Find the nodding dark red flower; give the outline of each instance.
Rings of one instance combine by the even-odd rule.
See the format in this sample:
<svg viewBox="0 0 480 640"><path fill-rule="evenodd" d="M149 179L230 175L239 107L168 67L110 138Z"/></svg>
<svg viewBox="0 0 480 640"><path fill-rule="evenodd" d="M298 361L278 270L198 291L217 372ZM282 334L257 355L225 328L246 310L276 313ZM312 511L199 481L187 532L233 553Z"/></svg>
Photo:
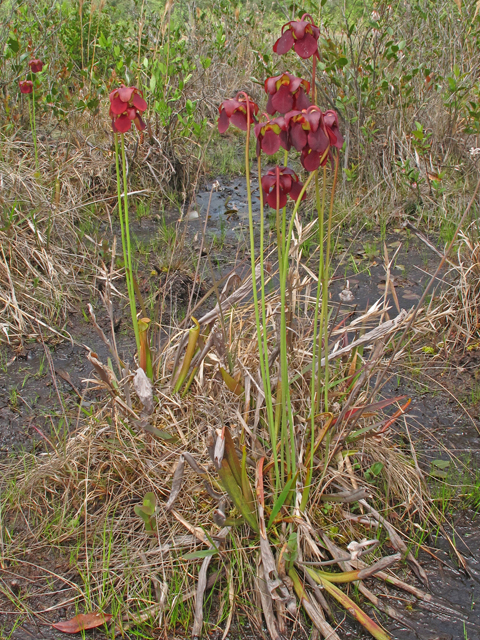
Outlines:
<svg viewBox="0 0 480 640"><path fill-rule="evenodd" d="M31 59L28 63L30 67L32 73L34 73L41 72L43 68L44 64L41 60L37 59Z"/></svg>
<svg viewBox="0 0 480 640"><path fill-rule="evenodd" d="M140 115L147 109L147 104L143 97L142 92L135 87L127 87L122 84L121 87L111 92L109 96L110 106L109 114L112 119L112 127L114 132L124 133L130 130L132 121L138 130L143 130L147 127Z"/></svg>
<svg viewBox="0 0 480 640"><path fill-rule="evenodd" d="M284 73L278 76L268 78L265 82L265 90L269 95L266 109L269 114L274 115L277 111L283 115L294 109L299 110L306 109L311 105L307 95L310 90L310 83L289 73Z"/></svg>
<svg viewBox="0 0 480 640"><path fill-rule="evenodd" d="M312 104L308 109L300 111L292 111L286 114L285 119L290 135L291 142L298 151L302 151L306 147L316 152L323 154L329 147L329 138L326 132L321 110Z"/></svg>
<svg viewBox="0 0 480 640"><path fill-rule="evenodd" d="M306 146L302 151L300 159L302 165L308 172L312 172L319 168L320 166L324 166L330 158L333 164L333 159L329 146L323 153L316 151L312 150L310 147Z"/></svg>
<svg viewBox="0 0 480 640"><path fill-rule="evenodd" d="M279 150L280 146L288 151L291 147L288 134L287 125L283 116L272 119L266 117L266 121L257 123L254 128L254 132L257 139L257 157L261 150L268 155L273 155Z"/></svg>
<svg viewBox="0 0 480 640"><path fill-rule="evenodd" d="M19 81L19 85L21 93L24 94L29 94L33 92L33 82L29 80L22 80L24 81Z"/></svg>
<svg viewBox="0 0 480 640"><path fill-rule="evenodd" d="M243 131L247 131L247 101L245 95L240 91L234 99L229 99L224 101L219 108L218 129L220 133L226 133L230 123ZM249 98L250 125L256 121L255 115L259 112L259 107Z"/></svg>
<svg viewBox="0 0 480 640"><path fill-rule="evenodd" d="M303 185L294 171L287 167L277 167L273 169L269 170L267 174L261 178L261 182L267 203L274 209L284 208L287 202L287 193L292 199L296 201L300 195ZM277 184L278 186L278 203L277 200ZM302 200L307 196L304 193Z"/></svg>
<svg viewBox="0 0 480 640"><path fill-rule="evenodd" d="M282 55L288 52L293 46L295 51L301 58L306 59L314 55L319 59L318 50L318 40L320 32L319 28L313 23L312 17L308 14L304 14L300 20L291 21L282 26L282 36L274 44L273 49L277 54Z"/></svg>
<svg viewBox="0 0 480 640"><path fill-rule="evenodd" d="M333 110L327 110L323 115L325 127L328 136L330 141L330 145L335 147L340 150L342 148L344 140L342 135L339 129L339 125L338 114Z"/></svg>

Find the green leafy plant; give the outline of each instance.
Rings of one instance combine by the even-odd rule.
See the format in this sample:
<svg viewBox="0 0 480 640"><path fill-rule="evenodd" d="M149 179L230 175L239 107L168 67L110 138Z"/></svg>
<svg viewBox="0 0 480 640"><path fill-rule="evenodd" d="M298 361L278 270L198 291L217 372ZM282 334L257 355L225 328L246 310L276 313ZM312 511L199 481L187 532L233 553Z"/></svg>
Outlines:
<svg viewBox="0 0 480 640"><path fill-rule="evenodd" d="M156 530L156 521L155 516L157 511L156 506L156 498L154 492L148 492L144 497L141 505L135 505L134 510L136 514L143 522L145 526L145 530L149 533L154 533Z"/></svg>

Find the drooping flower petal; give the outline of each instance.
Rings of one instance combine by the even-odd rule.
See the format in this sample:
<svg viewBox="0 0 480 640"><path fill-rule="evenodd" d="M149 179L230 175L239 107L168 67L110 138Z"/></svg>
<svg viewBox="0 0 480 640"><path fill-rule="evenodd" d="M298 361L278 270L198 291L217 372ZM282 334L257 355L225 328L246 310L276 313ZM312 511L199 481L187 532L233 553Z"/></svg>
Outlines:
<svg viewBox="0 0 480 640"><path fill-rule="evenodd" d="M303 183L299 181L294 181L293 180L292 185L290 192L290 197L294 200L296 201L300 195L301 191L303 187ZM302 200L306 200L306 191L303 195Z"/></svg>
<svg viewBox="0 0 480 640"><path fill-rule="evenodd" d="M290 80L289 86L291 93L295 93L297 90L305 81L300 78L287 73L286 75L288 76Z"/></svg>
<svg viewBox="0 0 480 640"><path fill-rule="evenodd" d="M292 185L292 176L284 173L279 175L280 188L286 192L287 193L289 193L291 189Z"/></svg>
<svg viewBox="0 0 480 640"><path fill-rule="evenodd" d="M310 172L314 171L319 168L320 164L320 160L321 156L319 152L313 151L307 147L307 148L302 151L301 162L303 166L306 170Z"/></svg>
<svg viewBox="0 0 480 640"><path fill-rule="evenodd" d="M281 143L279 134L276 134L273 130L269 129L265 133L262 140L261 145L262 150L268 155L272 155L276 153L279 149Z"/></svg>
<svg viewBox="0 0 480 640"><path fill-rule="evenodd" d="M111 113L116 114L114 115L119 115L125 112L128 107L128 104L122 101L117 94L117 96L112 99L111 102L110 109Z"/></svg>
<svg viewBox="0 0 480 640"><path fill-rule="evenodd" d="M305 131L300 123L293 122L291 126L290 131L290 138L293 145L297 151L301 151L307 145L308 141L307 132Z"/></svg>
<svg viewBox="0 0 480 640"><path fill-rule="evenodd" d="M288 130L283 131L283 129L280 133L279 137L281 146L287 151L290 151L292 145L289 134Z"/></svg>
<svg viewBox="0 0 480 640"><path fill-rule="evenodd" d="M135 123L135 125L138 131L141 131L145 130L147 125L146 124L143 120L140 114L140 113L137 112L137 116L134 121Z"/></svg>
<svg viewBox="0 0 480 640"><path fill-rule="evenodd" d="M218 129L221 134L225 133L227 130L229 126L230 121L228 117L225 109L222 109L218 120Z"/></svg>
<svg viewBox="0 0 480 640"><path fill-rule="evenodd" d="M282 85L277 92L273 95L272 100L272 107L277 111L284 114L293 109L294 99L289 86L285 85Z"/></svg>
<svg viewBox="0 0 480 640"><path fill-rule="evenodd" d="M325 132L322 127L318 127L316 131L310 131L308 135L308 144L311 149L322 154L326 151L329 145L329 138Z"/></svg>
<svg viewBox="0 0 480 640"><path fill-rule="evenodd" d="M268 101L267 100L266 110L268 114L273 115L277 112L272 103L273 97L273 95L271 94L269 94Z"/></svg>
<svg viewBox="0 0 480 640"><path fill-rule="evenodd" d="M317 41L312 34L306 33L303 38L296 40L294 45L295 51L302 59L307 59L317 53L318 47Z"/></svg>
<svg viewBox="0 0 480 640"><path fill-rule="evenodd" d="M281 189L279 189L279 197L277 203L277 192L275 187L266 196L267 202L271 208L275 209L279 209L285 207L287 203L287 196L285 192Z"/></svg>
<svg viewBox="0 0 480 640"><path fill-rule="evenodd" d="M341 150L344 140L339 128L338 115L334 110L329 110L325 112L324 117L325 128L327 133L330 140L330 144Z"/></svg>
<svg viewBox="0 0 480 640"><path fill-rule="evenodd" d="M118 89L118 95L121 101L125 103L129 102L135 89L134 87L127 87L123 85Z"/></svg>
<svg viewBox="0 0 480 640"><path fill-rule="evenodd" d="M241 110L237 110L231 115L230 121L233 125L242 130L246 132L248 128L247 121L247 114Z"/></svg>
<svg viewBox="0 0 480 640"><path fill-rule="evenodd" d="M267 173L267 175L263 176L261 180L262 188L267 193L276 182L276 179L275 170L272 170Z"/></svg>
<svg viewBox="0 0 480 640"><path fill-rule="evenodd" d="M142 112L146 110L148 105L147 104L143 97L141 96L139 92L134 92L133 97L132 103L135 108L139 111Z"/></svg>
<svg viewBox="0 0 480 640"><path fill-rule="evenodd" d="M261 133L262 129L265 125L265 123L261 122L257 122L254 127L254 135L255 135L257 139L262 135Z"/></svg>
<svg viewBox="0 0 480 640"><path fill-rule="evenodd" d="M312 106L312 107L308 109L306 117L310 125L310 130L316 131L318 128L322 119L322 113L320 109L316 106Z"/></svg>
<svg viewBox="0 0 480 640"><path fill-rule="evenodd" d="M273 47L273 51L278 54L282 55L288 52L294 45L294 38L291 30L287 29L282 35L275 43Z"/></svg>
<svg viewBox="0 0 480 640"><path fill-rule="evenodd" d="M131 121L129 117L125 114L121 114L118 118L115 119L115 129L120 133L124 133L130 130L131 126Z"/></svg>
<svg viewBox="0 0 480 640"><path fill-rule="evenodd" d="M295 94L295 103L293 108L300 111L309 107L311 103L303 87L300 87Z"/></svg>

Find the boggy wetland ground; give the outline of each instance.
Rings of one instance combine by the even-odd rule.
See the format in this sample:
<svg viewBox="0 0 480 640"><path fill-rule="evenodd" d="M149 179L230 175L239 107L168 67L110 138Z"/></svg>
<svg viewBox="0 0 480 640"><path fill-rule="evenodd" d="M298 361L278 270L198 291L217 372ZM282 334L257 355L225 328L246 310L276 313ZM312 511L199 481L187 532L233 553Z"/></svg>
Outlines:
<svg viewBox="0 0 480 640"><path fill-rule="evenodd" d="M7 640L82 638L108 639L327 640L475 640L480 639L480 228L479 134L480 11L477 0L325 1L303 5L257 0L79 1L13 0L0 4L0 340L0 638Z"/></svg>
<svg viewBox="0 0 480 640"><path fill-rule="evenodd" d="M431 490L431 499L445 516L444 529L432 531L429 523L418 522L411 544L429 578L429 592L451 608L450 612L435 609L399 590L379 595L390 599L406 614L412 628L380 618L395 639L418 637L433 640L480 637L480 615L477 603L480 597L480 519L475 512L480 505L480 384L478 380L479 344L465 350L460 343L454 351L445 351L434 332L425 330L409 347L407 357L392 368L380 397L404 396L413 399L406 413L392 428L394 445L412 453ZM2 346L0 384L0 448L3 464L25 451L45 456L78 429L87 415L103 402L104 391L92 388L95 371L85 356L89 348L104 362L110 354L82 308L70 313L65 327L71 340L45 334L15 347ZM194 251L208 257L197 274L196 300L232 271L245 278L248 253L245 179L220 177L206 184L186 212L170 211L139 216L132 224L140 284L155 281L167 291L166 313L181 319L185 314L194 281L192 269L183 269L165 277L162 266L177 251ZM369 224L339 225L335 235L334 273L329 293L334 314L359 314L385 295L391 316L415 306L440 258L434 251L439 237L427 238L414 228L393 222L381 234ZM80 574L60 549L42 550L38 557L26 551L25 564L3 560L2 582L24 603L26 618L20 615L18 629L11 626L16 603L2 592L0 620L9 638L63 638L64 634L48 627L48 622L68 617L75 612L66 597L69 584L81 584ZM113 313L117 348L120 357L128 362L135 347L129 327L128 307L124 297L115 296ZM111 325L101 298L101 282L89 297L99 325L108 335ZM119 228L100 218L93 234L100 246L110 245ZM434 286L434 294L439 300L457 285L447 267L440 274ZM338 609L334 617L346 637L369 637ZM229 638L254 638L259 637L248 622L232 624ZM305 242L303 264L311 271L316 269L315 246ZM466 563L462 568L446 538L448 534ZM211 617L218 617L218 594L212 594ZM211 295L201 307L199 313L212 307L216 297ZM395 254L386 289L386 262ZM310 637L309 632L296 629L293 638ZM258 199L254 196L254 218L258 228ZM121 277L114 282L117 289L124 292L124 283ZM89 632L90 638L106 637L98 630ZM209 637L222 638L213 625ZM185 637L177 629L169 638ZM342 300L346 289L352 293ZM375 485L375 476L368 478Z"/></svg>

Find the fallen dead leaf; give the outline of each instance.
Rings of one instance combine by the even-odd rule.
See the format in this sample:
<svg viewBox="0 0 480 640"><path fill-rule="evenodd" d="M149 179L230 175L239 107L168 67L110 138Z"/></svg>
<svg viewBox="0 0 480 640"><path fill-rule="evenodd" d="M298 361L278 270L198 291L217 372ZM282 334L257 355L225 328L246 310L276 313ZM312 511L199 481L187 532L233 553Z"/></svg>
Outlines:
<svg viewBox="0 0 480 640"><path fill-rule="evenodd" d="M111 614L97 613L89 613L87 614L79 614L69 620L56 623L51 626L54 628L67 634L75 634L85 630L92 629L103 625L111 620L112 616Z"/></svg>

